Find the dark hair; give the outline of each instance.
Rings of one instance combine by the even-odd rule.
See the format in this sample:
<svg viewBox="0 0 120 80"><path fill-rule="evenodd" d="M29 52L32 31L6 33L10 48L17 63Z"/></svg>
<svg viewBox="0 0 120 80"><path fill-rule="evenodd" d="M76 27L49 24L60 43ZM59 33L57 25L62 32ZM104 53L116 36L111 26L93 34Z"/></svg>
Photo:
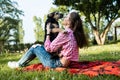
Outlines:
<svg viewBox="0 0 120 80"><path fill-rule="evenodd" d="M82 24L82 20L80 18L79 14L76 12L71 12L70 14L70 18L69 19L71 24L70 25L72 26L70 26L73 31L75 37L78 45L80 48L87 47L88 45L88 40L87 40L85 35L84 32L83 25Z"/></svg>

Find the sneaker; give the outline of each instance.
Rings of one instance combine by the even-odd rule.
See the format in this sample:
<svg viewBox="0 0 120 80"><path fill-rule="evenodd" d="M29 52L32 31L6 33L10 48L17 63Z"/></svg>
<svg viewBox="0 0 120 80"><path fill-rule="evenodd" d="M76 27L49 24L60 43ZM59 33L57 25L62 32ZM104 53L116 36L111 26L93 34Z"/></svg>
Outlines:
<svg viewBox="0 0 120 80"><path fill-rule="evenodd" d="M20 67L18 63L19 62L11 61L13 62L9 61L8 63L8 67L12 68L12 69Z"/></svg>

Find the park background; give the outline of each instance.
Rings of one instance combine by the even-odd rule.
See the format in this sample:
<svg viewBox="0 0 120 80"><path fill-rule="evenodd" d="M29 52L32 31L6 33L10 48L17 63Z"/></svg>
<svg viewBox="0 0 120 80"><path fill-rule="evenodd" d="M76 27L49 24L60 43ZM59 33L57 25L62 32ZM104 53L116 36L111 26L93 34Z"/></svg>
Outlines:
<svg viewBox="0 0 120 80"><path fill-rule="evenodd" d="M36 72L33 76L31 72L25 76L22 73L8 69L7 66L7 62L10 60L18 60L32 44L36 41L43 42L44 34L44 24L47 17L47 14L54 11L58 11L64 14L65 15L71 11L75 11L79 12L80 15L83 22L84 29L89 40L89 47L86 49L80 49L80 61L88 60L89 61L101 60L110 61L115 61L119 60L120 56L120 4L120 0L42 0L44 1L38 0L0 0L0 65L1 63L0 70L1 70L0 79L11 80L22 79L20 80L35 79L41 79L40 77L43 76L44 80L49 80L50 76L55 74L53 71L49 73L44 73L44 72L39 75ZM58 80L64 80L62 79L68 80L66 79L68 76L69 80L76 80L79 78L82 80L91 80L87 77L83 76L75 76L75 77L68 75L63 78L61 77L66 73L61 73ZM108 78L105 80L119 80L118 77L106 75L105 76L101 76L93 79L96 80L103 80L104 78ZM40 62L36 60L32 63ZM58 21L61 25L62 20ZM16 78L15 75L19 75ZM45 75L47 74L48 76Z"/></svg>
<svg viewBox="0 0 120 80"><path fill-rule="evenodd" d="M102 45L106 44L110 42L114 42L120 39L120 30L119 26L120 24L120 20L119 16L120 14L119 5L117 0L113 1L108 1L110 3L105 3L107 0L104 2L98 0L98 1L87 0L83 1L80 2L79 0L73 1L62 1L64 2L59 1L47 0L43 1L37 0L33 1L33 0L30 1L26 0L20 1L22 0L16 0L18 1L12 0L1 0L1 16L0 14L1 19L0 36L1 34L0 41L0 52L7 51L19 51L30 47L30 45L37 41L43 42L44 34L44 24L48 14L51 12L56 11L63 13L64 15L72 11L78 11L81 16L81 18L83 21L84 28L87 36L91 44L95 44ZM58 22L61 24L62 19Z"/></svg>

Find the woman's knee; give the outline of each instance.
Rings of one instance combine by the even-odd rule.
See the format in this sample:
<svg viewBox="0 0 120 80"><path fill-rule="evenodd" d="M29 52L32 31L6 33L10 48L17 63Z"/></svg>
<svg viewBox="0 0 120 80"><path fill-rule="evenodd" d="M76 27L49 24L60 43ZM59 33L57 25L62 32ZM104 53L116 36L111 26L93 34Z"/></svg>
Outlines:
<svg viewBox="0 0 120 80"><path fill-rule="evenodd" d="M35 48L39 46L39 47L43 46L40 44L35 44L31 46L34 48Z"/></svg>

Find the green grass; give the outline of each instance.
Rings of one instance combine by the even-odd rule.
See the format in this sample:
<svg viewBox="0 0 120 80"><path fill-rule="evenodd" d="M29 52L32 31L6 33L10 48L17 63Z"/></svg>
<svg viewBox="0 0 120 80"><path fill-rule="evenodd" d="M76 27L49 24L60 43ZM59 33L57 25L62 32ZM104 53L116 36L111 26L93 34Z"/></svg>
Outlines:
<svg viewBox="0 0 120 80"><path fill-rule="evenodd" d="M35 71L37 72L23 72L19 70L11 69L7 67L7 62L10 61L14 61L19 60L19 58L24 54L16 53L3 53L5 54L0 54L0 80L120 80L120 77L115 76L111 75L101 75L96 77L90 78L88 76L82 75L73 75L69 74L66 72L65 71L60 73L61 72L56 72L52 70L50 70L46 72L43 71L39 72ZM109 61L116 61L120 59L120 42L119 42L115 44L114 44L99 46L92 46L85 49L80 49L80 58L79 56L80 61L94 61L98 60ZM29 64L37 63L39 62L37 58Z"/></svg>

